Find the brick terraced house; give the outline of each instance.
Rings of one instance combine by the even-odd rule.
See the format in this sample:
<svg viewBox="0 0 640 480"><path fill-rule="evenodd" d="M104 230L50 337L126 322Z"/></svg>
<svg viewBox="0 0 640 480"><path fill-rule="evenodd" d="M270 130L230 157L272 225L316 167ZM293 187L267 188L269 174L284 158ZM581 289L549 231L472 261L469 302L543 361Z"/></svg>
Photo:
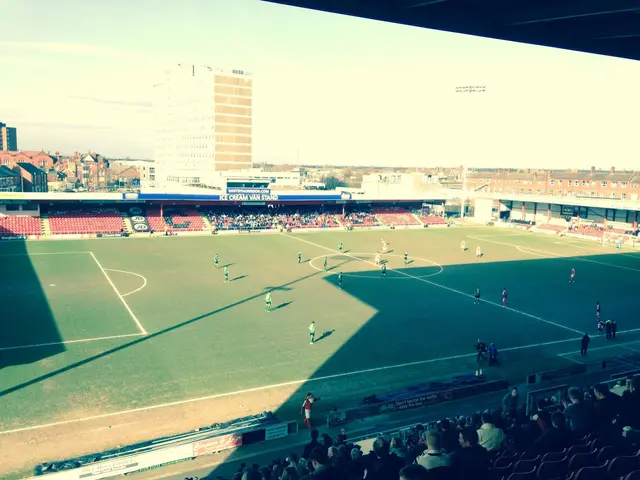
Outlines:
<svg viewBox="0 0 640 480"><path fill-rule="evenodd" d="M470 191L483 191L489 193L503 193L529 195L540 195L601 198L628 200L638 200L640 180L640 172L628 171L616 171L614 167L607 171L597 170L593 166L590 170L516 170L501 169L491 170L480 170L467 173L466 189Z"/></svg>

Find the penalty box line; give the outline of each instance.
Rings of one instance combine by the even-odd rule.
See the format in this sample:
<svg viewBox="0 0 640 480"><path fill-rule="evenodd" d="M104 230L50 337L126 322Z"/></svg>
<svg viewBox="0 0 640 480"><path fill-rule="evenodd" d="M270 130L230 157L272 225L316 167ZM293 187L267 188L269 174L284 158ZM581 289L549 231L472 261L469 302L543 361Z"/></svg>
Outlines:
<svg viewBox="0 0 640 480"><path fill-rule="evenodd" d="M387 269L396 273L415 280L420 281L433 286L473 299L474 296L456 289L439 284L420 277L415 276L405 272L387 267ZM280 234L286 237L294 239L328 251L348 257L365 263L377 268L379 267L374 263L324 246L311 241L290 235ZM548 320L542 318L522 311L507 307L506 309L518 314L574 333L583 334L583 332L552 321ZM490 305L504 309L503 305L483 299L481 301Z"/></svg>
<svg viewBox="0 0 640 480"><path fill-rule="evenodd" d="M537 252L546 255L546 258L556 258L569 261L578 261L591 263L619 269L626 270L638 273L640 269L613 264L579 257L564 255L522 245L517 245L515 244L482 238L478 236L469 236L469 238L482 242L487 242L512 247L524 253L529 253L526 251ZM534 256L541 256L541 255L533 253ZM507 235L508 236L516 236L514 235Z"/></svg>
<svg viewBox="0 0 640 480"><path fill-rule="evenodd" d="M131 334L127 334L108 336L90 338L73 340L62 341L58 342L52 342L36 344L22 345L6 347L0 347L0 351L8 351L25 349L32 348L45 347L71 344L92 342L110 340L133 337L142 336L146 334L140 333L135 333Z"/></svg>
<svg viewBox="0 0 640 480"><path fill-rule="evenodd" d="M148 333L132 310L123 296L119 291L109 276L106 271L96 257L93 252L88 252L93 259L99 268L117 296L129 314L140 331L141 334L146 335Z"/></svg>

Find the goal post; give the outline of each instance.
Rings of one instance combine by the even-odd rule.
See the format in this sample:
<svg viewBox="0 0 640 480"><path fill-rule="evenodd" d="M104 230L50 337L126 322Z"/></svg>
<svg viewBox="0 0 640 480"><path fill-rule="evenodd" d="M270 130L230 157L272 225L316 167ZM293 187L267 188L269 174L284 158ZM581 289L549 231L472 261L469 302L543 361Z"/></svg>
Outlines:
<svg viewBox="0 0 640 480"><path fill-rule="evenodd" d="M638 237L632 235L613 232L604 232L602 239L602 246L611 246L615 247L622 246L631 248L635 249L638 245Z"/></svg>

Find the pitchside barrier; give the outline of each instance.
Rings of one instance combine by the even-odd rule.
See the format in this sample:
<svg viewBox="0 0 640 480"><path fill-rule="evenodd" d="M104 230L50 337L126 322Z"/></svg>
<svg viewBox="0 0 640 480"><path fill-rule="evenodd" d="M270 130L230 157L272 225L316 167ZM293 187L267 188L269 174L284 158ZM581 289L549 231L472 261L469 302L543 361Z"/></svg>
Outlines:
<svg viewBox="0 0 640 480"><path fill-rule="evenodd" d="M455 400L466 397L496 391L505 390L509 385L507 381L503 380L489 382L473 375L457 377L448 382L434 382L417 386L387 395L369 397L363 400L363 405L340 410L336 408L327 415L327 426L332 427L346 424L361 419L407 410L413 409Z"/></svg>
<svg viewBox="0 0 640 480"><path fill-rule="evenodd" d="M212 454L246 445L283 438L298 433L298 421L280 422L270 411L259 415L240 418L224 424L216 424L186 433L142 443L103 453L84 456L79 458L39 465L35 468L35 476L28 480L40 480L44 478L54 480L94 480L133 473L194 459L201 456Z"/></svg>

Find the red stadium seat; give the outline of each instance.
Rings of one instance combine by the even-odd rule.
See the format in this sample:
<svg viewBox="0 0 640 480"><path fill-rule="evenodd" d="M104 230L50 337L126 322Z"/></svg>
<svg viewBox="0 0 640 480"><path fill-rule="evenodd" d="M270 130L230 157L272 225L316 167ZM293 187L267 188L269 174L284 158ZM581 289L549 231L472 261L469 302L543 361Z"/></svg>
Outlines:
<svg viewBox="0 0 640 480"><path fill-rule="evenodd" d="M374 208L373 212L380 222L386 225L401 226L420 225L415 216L402 207L381 207L379 208Z"/></svg>
<svg viewBox="0 0 640 480"><path fill-rule="evenodd" d="M36 235L42 235L41 219L39 217L25 216L2 216L0 219L0 237L10 237Z"/></svg>
<svg viewBox="0 0 640 480"><path fill-rule="evenodd" d="M125 226L120 212L114 208L85 208L85 209L69 211L52 211L48 214L50 229L52 235L65 234L113 234L120 233Z"/></svg>

